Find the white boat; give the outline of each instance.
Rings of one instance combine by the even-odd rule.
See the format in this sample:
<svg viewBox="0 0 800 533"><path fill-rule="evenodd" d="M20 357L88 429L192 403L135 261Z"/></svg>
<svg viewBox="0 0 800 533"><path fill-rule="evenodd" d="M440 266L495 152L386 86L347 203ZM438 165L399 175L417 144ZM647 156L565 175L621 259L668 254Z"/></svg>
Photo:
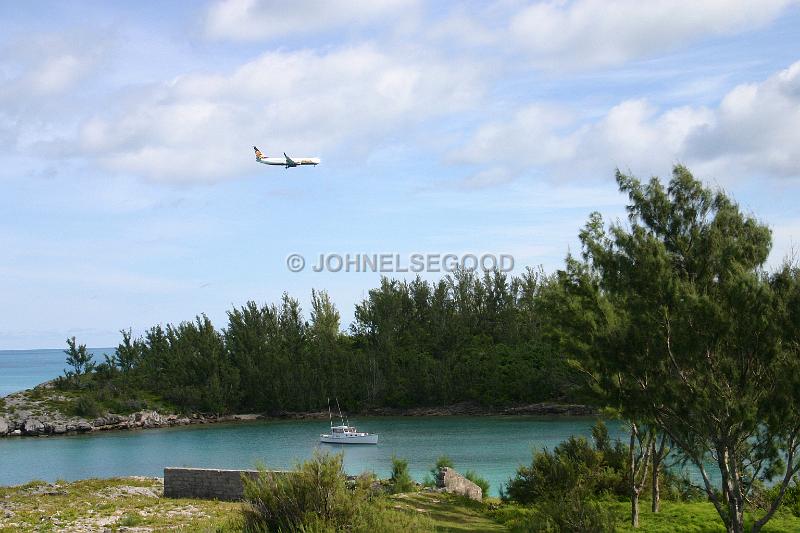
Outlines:
<svg viewBox="0 0 800 533"><path fill-rule="evenodd" d="M378 444L378 435L365 432L360 432L354 427L346 425L340 425L338 426L332 426L330 433L320 435L320 441L324 443L333 444Z"/></svg>
<svg viewBox="0 0 800 533"><path fill-rule="evenodd" d="M341 423L337 426L333 425L329 398L328 402L330 429L330 433L320 435L320 442L331 444L378 444L378 435L365 432L360 432L354 427L349 425L349 422L346 423L341 411L337 397L336 402L339 413Z"/></svg>

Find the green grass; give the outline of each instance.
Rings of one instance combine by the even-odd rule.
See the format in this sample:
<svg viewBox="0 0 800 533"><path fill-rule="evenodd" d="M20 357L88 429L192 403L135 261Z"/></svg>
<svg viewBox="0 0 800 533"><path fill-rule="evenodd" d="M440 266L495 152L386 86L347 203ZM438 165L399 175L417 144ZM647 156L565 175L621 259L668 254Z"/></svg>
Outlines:
<svg viewBox="0 0 800 533"><path fill-rule="evenodd" d="M725 532L722 522L713 505L707 502L680 503L676 502L662 502L661 513L653 514L649 508L649 502L644 502L640 511L640 529L634 530L629 523L629 502L613 503L615 510L622 519L618 522L620 532L639 531L657 533L666 533L678 530L682 531L702 533ZM800 519L787 511L779 511L767 524L762 531L776 533L791 533L800 531ZM759 517L764 513L758 513Z"/></svg>
<svg viewBox="0 0 800 533"><path fill-rule="evenodd" d="M436 530L443 532L465 533L492 532L507 531L507 528L487 516L487 504L476 502L463 498L440 493L419 492L394 495L390 497L390 502L394 508L411 513L423 513L433 520Z"/></svg>
<svg viewBox="0 0 800 533"><path fill-rule="evenodd" d="M115 531L125 527L134 527L144 531L161 531L165 530L227 532L241 531L240 503L185 499L165 499L161 497L162 485L160 480L152 478L113 478L51 483L35 481L16 487L0 487L0 532L25 531L58 531L67 529L110 530ZM512 504L502 504L497 500L477 502L446 494L430 492L395 494L381 499L386 509L424 517L432 522L437 532L462 533L525 531L524 520L532 515L532 509ZM639 533L670 533L676 531L702 533L725 532L712 504L704 502L682 503L664 501L661 513L651 514L648 501L642 501ZM800 519L786 510L780 510L762 531L775 533L800 531ZM604 502L616 514L618 532L634 532L629 523L629 502L609 500Z"/></svg>
<svg viewBox="0 0 800 533"><path fill-rule="evenodd" d="M617 532L670 533L677 531L699 533L724 533L725 529L713 505L707 502L662 502L660 513L655 514L650 511L649 501L642 500L640 510L640 525L637 530L630 526L630 503L626 501L616 501L610 500L603 503L612 509L617 518ZM512 531L525 531L524 520L533 514L531 509L511 504L500 506L485 513L505 525ZM768 523L762 531L774 533L791 533L800 531L800 519L786 510L780 510Z"/></svg>

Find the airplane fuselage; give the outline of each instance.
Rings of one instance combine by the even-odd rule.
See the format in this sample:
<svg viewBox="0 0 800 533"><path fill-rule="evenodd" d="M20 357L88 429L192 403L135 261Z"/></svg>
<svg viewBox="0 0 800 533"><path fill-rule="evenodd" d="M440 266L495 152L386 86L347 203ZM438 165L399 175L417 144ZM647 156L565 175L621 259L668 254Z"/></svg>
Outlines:
<svg viewBox="0 0 800 533"><path fill-rule="evenodd" d="M298 158L292 157L288 159L284 157L262 157L257 159L258 162L267 165L286 166L290 167L304 165L316 165L320 163L320 158L316 158L302 157Z"/></svg>

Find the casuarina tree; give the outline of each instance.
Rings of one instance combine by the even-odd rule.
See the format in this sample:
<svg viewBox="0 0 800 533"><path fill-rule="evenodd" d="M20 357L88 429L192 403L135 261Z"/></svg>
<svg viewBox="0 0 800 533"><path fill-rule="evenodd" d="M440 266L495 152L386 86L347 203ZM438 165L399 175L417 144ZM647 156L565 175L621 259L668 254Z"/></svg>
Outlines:
<svg viewBox="0 0 800 533"><path fill-rule="evenodd" d="M675 450L698 469L707 494L729 532L743 532L745 507L755 513L751 531L759 531L775 512L786 489L800 467L800 413L800 366L798 355L798 331L800 323L800 278L797 268L789 264L770 274L764 267L771 248L771 232L767 226L745 213L725 192L707 189L684 166L676 166L666 188L656 177L645 183L617 171L618 188L629 196L628 221L606 225L599 213L592 214L581 234L582 258L569 257L547 297L561 340L561 346L609 403L618 407L626 417L654 425L669 436ZM776 497L760 510L750 504L754 492L764 482L777 484Z"/></svg>

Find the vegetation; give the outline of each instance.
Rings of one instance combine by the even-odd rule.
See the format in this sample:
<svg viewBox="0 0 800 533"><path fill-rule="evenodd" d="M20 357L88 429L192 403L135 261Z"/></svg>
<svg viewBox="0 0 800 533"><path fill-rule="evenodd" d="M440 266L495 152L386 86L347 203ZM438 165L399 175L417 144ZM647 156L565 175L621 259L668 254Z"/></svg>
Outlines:
<svg viewBox="0 0 800 533"><path fill-rule="evenodd" d="M245 478L245 503L242 511L244 532L287 531L353 531L357 532L386 531L433 531L433 525L422 516L405 514L389 508L379 494L372 490L369 478L350 487L346 485L346 477L342 469L342 454L330 455L316 453L312 459L301 464L293 471L288 473L274 473L262 469L255 480ZM393 487L400 488L399 480L394 480ZM394 465L400 464L399 460L393 460Z"/></svg>
<svg viewBox="0 0 800 533"><path fill-rule="evenodd" d="M473 470L467 470L464 474L465 478L471 481L480 487L483 495L488 496L490 487L489 481L482 477Z"/></svg>
<svg viewBox="0 0 800 533"><path fill-rule="evenodd" d="M629 195L629 225L611 224L607 229L600 214L593 213L580 236L583 247L581 259L570 257L540 302L562 352L569 356L589 381L598 401L614 406L631 422L630 464L631 476L632 526L638 523L639 473L645 473L657 432L668 435L675 452L701 472L704 490L729 532L744 532L746 510L758 511L751 503L761 484L777 482L779 488L750 527L757 532L778 510L784 491L800 468L799 370L800 310L800 275L798 269L788 264L774 274L763 269L771 247L770 229L745 213L722 192L707 189L683 167L677 166L666 190L656 177L645 185L629 175L616 174L620 190ZM719 482L713 482L707 468L717 468Z"/></svg>
<svg viewBox="0 0 800 533"><path fill-rule="evenodd" d="M531 269L517 278L499 272L482 275L461 271L434 283L418 279L409 282L385 279L356 307L355 320L347 332L341 330L339 313L325 292L312 291L310 321L303 316L298 301L285 294L279 304L258 306L254 301L229 312L227 327L218 331L205 315L177 325L154 326L138 339L126 330L114 354L95 366L76 366L80 379L61 380L61 390L78 389L96 396L99 403L116 400L121 403L150 393L185 411L213 413L304 411L319 409L336 396L346 410L358 410L371 407L410 407L447 405L465 401L490 406L546 401L573 400L575 376L542 336L534 306L545 277ZM70 340L70 353L85 353L85 347Z"/></svg>
<svg viewBox="0 0 800 533"><path fill-rule="evenodd" d="M391 476L390 474L389 484L391 492L398 493L409 492L415 488L415 484L408 471L408 461L397 457L393 455L392 460Z"/></svg>
<svg viewBox="0 0 800 533"><path fill-rule="evenodd" d="M74 369L71 371L66 371L67 377L73 376L78 377L92 371L95 366L92 360L94 356L88 352L85 345L78 345L75 336L67 339L68 348L65 352L67 365Z"/></svg>
<svg viewBox="0 0 800 533"><path fill-rule="evenodd" d="M41 531L91 531L116 530L123 527L136 527L138 531L162 531L169 530L201 531L240 531L239 503L183 499L166 499L159 497L163 489L161 480L157 478L114 478L110 479L90 479L72 482L60 481L51 484L41 481L35 481L17 487L0 487L0 532Z"/></svg>

